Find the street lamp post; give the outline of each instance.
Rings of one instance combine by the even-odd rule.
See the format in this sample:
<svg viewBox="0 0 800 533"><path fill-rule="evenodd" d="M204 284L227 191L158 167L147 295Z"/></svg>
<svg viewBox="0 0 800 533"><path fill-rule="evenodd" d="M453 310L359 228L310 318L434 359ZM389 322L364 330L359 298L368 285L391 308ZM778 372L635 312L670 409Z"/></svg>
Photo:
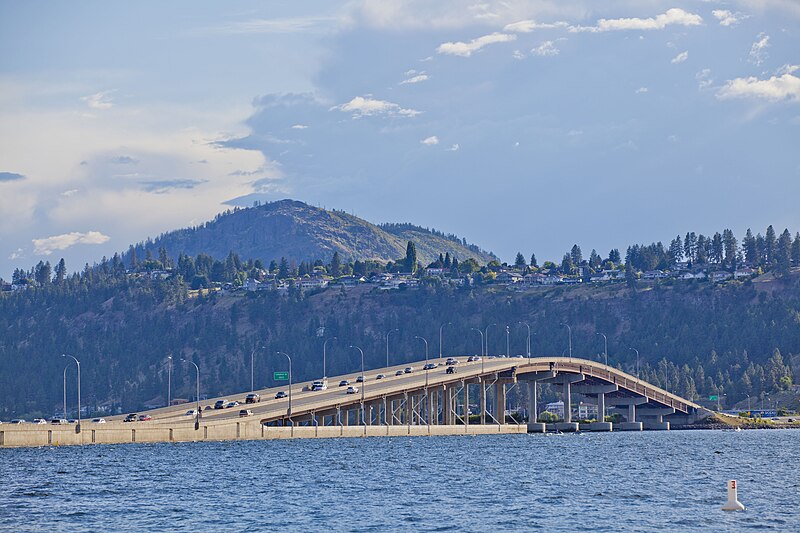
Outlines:
<svg viewBox="0 0 800 533"><path fill-rule="evenodd" d="M635 351L636 355L636 376L638 380L640 376L639 353L638 349L635 348L631 348L628 350Z"/></svg>
<svg viewBox="0 0 800 533"><path fill-rule="evenodd" d="M171 383L172 363L172 355L168 356L168 400L167 407L171 407Z"/></svg>
<svg viewBox="0 0 800 533"><path fill-rule="evenodd" d="M77 386L78 390L77 395L78 413L77 420L78 420L76 428L77 432L80 432L81 416L80 396L81 390L81 381L80 362L74 356L67 354L62 354L62 357L70 357L76 362L78 375L77 378Z"/></svg>
<svg viewBox="0 0 800 533"><path fill-rule="evenodd" d="M443 358L442 341L442 334L443 328L447 325L453 325L451 324L453 323L449 322L448 323L442 324L439 329L439 359Z"/></svg>
<svg viewBox="0 0 800 533"><path fill-rule="evenodd" d="M399 332L399 329L395 328L396 329L389 330L386 334L386 366L388 369L389 365L389 337L392 332Z"/></svg>
<svg viewBox="0 0 800 533"><path fill-rule="evenodd" d="M526 350L526 354L528 358L530 364L531 352L531 330L530 326L527 322L523 322L521 321L517 323L527 327Z"/></svg>
<svg viewBox="0 0 800 533"><path fill-rule="evenodd" d="M428 387L429 385L429 379L428 356L428 341L424 338L420 336L415 336L415 338L423 341L425 345L425 359L426 363L424 369L425 367L425 391L424 396L427 414L428 425L430 425L430 419L431 415L430 411Z"/></svg>
<svg viewBox="0 0 800 533"><path fill-rule="evenodd" d="M337 340L337 337L334 336L325 340L323 344L323 380L327 379L326 362L326 346L328 341L333 340Z"/></svg>
<svg viewBox="0 0 800 533"><path fill-rule="evenodd" d="M201 416L200 397L200 377L199 368L197 364L190 360L182 359L181 362L187 362L193 365L196 369L196 391L197 413L198 420Z"/></svg>
<svg viewBox="0 0 800 533"><path fill-rule="evenodd" d="M572 356L572 344L571 329L570 325L566 324L567 323L563 323L560 325L567 327L568 331L569 339L569 357L571 360Z"/></svg>
<svg viewBox="0 0 800 533"><path fill-rule="evenodd" d="M506 338L507 342L506 351L506 355L507 357L511 357L510 350L510 329L509 325L505 325L506 331Z"/></svg>
<svg viewBox="0 0 800 533"><path fill-rule="evenodd" d="M365 389L366 379L364 365L364 355L363 350L359 347L350 344L350 348L356 349L360 352L361 358L361 376L365 377L360 386L361 392L361 412L362 422L365 428L365 434L366 432L366 426L367 426L365 414L365 406L364 402L365 396L364 387Z"/></svg>
<svg viewBox="0 0 800 533"><path fill-rule="evenodd" d="M283 355L287 357L289 365L288 378L289 378L288 397L288 401L287 418L291 426L293 426L292 415L292 359L288 354L284 352L278 351L277 354Z"/></svg>
<svg viewBox="0 0 800 533"><path fill-rule="evenodd" d="M479 333L481 337L481 340L480 355L484 355L484 334L482 330L477 328L471 327L470 329Z"/></svg>
<svg viewBox="0 0 800 533"><path fill-rule="evenodd" d="M607 338L606 334L597 332L596 335L601 335L604 339L604 347L605 365L608 366L607 342Z"/></svg>
<svg viewBox="0 0 800 533"><path fill-rule="evenodd" d="M488 343L489 339L488 335L488 331L491 326L497 326L496 322L486 326L486 327L484 331L485 335L485 349L484 356L488 356Z"/></svg>
<svg viewBox="0 0 800 533"><path fill-rule="evenodd" d="M254 392L254 358L255 352L265 347L263 345L259 345L257 344L253 349L251 352L251 393Z"/></svg>
<svg viewBox="0 0 800 533"><path fill-rule="evenodd" d="M67 413L67 409L66 386L66 372L70 365L69 364L65 366L63 373L63 418L68 418Z"/></svg>

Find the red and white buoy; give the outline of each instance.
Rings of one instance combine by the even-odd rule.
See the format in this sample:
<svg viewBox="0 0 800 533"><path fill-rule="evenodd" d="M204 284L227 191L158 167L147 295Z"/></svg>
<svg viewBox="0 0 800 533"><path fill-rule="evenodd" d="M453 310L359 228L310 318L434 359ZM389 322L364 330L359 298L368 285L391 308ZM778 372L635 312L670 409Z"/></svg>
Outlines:
<svg viewBox="0 0 800 533"><path fill-rule="evenodd" d="M728 511L736 511L745 510L745 506L738 501L738 495L737 480L729 480L727 483L727 501L721 510Z"/></svg>

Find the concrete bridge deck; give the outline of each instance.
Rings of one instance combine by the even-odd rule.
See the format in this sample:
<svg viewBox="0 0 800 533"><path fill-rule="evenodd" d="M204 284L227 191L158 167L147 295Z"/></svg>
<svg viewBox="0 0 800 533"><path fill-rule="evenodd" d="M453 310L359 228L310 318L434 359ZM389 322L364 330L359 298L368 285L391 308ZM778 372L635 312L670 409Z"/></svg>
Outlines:
<svg viewBox="0 0 800 533"><path fill-rule="evenodd" d="M636 419L637 408L641 417L651 418L651 429L669 429L669 419L691 421L704 409L698 405L619 370L594 361L572 358L489 358L467 363L467 357L457 357L456 373L448 374L443 359L430 359L441 366L429 371L423 371L424 361L365 371L365 383L355 383L360 372L328 378L329 389L322 391L310 391L310 382L292 383L291 420L288 411L288 398L274 399L278 391L288 391L288 386L257 390L263 401L245 405L246 392L201 401L202 415L199 419L184 413L197 406L195 402L141 412L153 417L153 421L122 423L123 415L108 418L106 425L82 421L80 433L74 425L0 425L0 447L95 443L256 439L300 437L383 436L483 433L518 433L530 428L523 425L505 423L507 386L527 385L531 411L536 412L536 382L559 384L568 403L573 391L595 399L601 409L619 409L632 426L618 429L649 429ZM238 408L204 410L220 399L241 402ZM477 403L481 424L472 423L464 414L472 403ZM346 394L346 387L337 386L343 379L360 388L357 394ZM564 430L578 430L567 409ZM250 409L254 415L240 418L239 409ZM411 374L394 375L409 366L415 367ZM612 430L610 424L597 429ZM378 373L387 376L377 381Z"/></svg>

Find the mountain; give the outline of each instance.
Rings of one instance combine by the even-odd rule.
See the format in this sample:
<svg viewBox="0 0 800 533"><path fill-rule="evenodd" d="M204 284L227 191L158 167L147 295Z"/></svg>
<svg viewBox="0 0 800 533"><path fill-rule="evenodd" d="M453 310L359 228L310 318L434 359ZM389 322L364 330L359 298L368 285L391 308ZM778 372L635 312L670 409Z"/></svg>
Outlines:
<svg viewBox="0 0 800 533"><path fill-rule="evenodd" d="M449 253L461 260L472 257L482 264L497 258L493 254L468 243L465 239L409 224L386 224L379 226L342 211L318 208L302 202L288 199L247 208L239 208L220 214L213 220L196 227L173 231L135 246L137 258L144 258L148 251L155 257L162 246L174 260L180 253L195 256L201 253L223 260L232 250L244 259L278 260L282 257L297 261L322 259L329 260L337 250L343 260L354 259L387 261L405 257L407 241L414 241L419 261L426 264L436 260L440 254Z"/></svg>

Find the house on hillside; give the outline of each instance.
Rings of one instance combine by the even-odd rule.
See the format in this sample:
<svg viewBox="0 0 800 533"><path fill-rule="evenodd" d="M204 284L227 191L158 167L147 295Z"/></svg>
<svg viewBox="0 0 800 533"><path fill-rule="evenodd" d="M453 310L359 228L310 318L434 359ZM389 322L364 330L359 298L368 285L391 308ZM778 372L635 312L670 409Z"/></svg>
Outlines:
<svg viewBox="0 0 800 533"><path fill-rule="evenodd" d="M732 274L735 279L747 278L752 277L758 274L758 270L748 267L738 269Z"/></svg>
<svg viewBox="0 0 800 533"><path fill-rule="evenodd" d="M315 276L308 278L303 278L297 283L300 288L304 290L308 290L321 289L327 287L329 280L321 276Z"/></svg>
<svg viewBox="0 0 800 533"><path fill-rule="evenodd" d="M696 272L688 272L682 273L679 277L679 279L684 280L701 280L706 279L707 276L705 272L701 271Z"/></svg>
<svg viewBox="0 0 800 533"><path fill-rule="evenodd" d="M425 275L431 277L444 277L445 274L450 271L443 268L426 268L425 271Z"/></svg>
<svg viewBox="0 0 800 533"><path fill-rule="evenodd" d="M505 270L498 273L495 278L495 283L502 284L506 284L506 285L520 282L524 277L518 273Z"/></svg>
<svg viewBox="0 0 800 533"><path fill-rule="evenodd" d="M725 271L715 271L710 274L711 281L715 283L727 280L732 278L732 273Z"/></svg>
<svg viewBox="0 0 800 533"><path fill-rule="evenodd" d="M643 279L654 280L667 278L668 276L666 273L660 270L652 270L644 273L642 276Z"/></svg>

